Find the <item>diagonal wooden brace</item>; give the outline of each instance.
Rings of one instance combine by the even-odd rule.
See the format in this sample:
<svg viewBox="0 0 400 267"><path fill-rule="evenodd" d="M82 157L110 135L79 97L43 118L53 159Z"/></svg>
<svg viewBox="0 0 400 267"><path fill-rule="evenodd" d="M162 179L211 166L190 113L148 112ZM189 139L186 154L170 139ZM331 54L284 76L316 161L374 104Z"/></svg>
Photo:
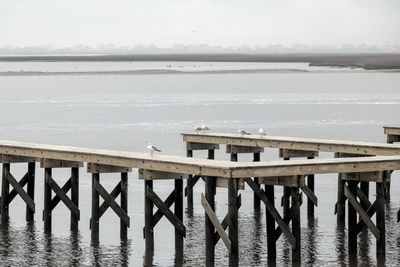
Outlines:
<svg viewBox="0 0 400 267"><path fill-rule="evenodd" d="M201 177L204 181L204 177L203 179L200 175L194 175L192 179L192 187L194 187ZM185 198L187 195L187 187L185 187Z"/></svg>
<svg viewBox="0 0 400 267"><path fill-rule="evenodd" d="M318 199L317 197L311 189L306 185L305 184L303 179L301 179L300 186L301 189L305 194L312 202L317 208L318 205Z"/></svg>
<svg viewBox="0 0 400 267"><path fill-rule="evenodd" d="M204 209L208 217L214 226L217 231L219 235L223 241L229 252L231 249L231 242L223 227L220 223L218 219L204 195L205 194L201 194L201 202Z"/></svg>
<svg viewBox="0 0 400 267"><path fill-rule="evenodd" d="M12 175L11 173L7 173L7 174L6 178L16 191L21 197L33 212L35 212L35 204L32 198L27 194L23 188Z"/></svg>
<svg viewBox="0 0 400 267"><path fill-rule="evenodd" d="M76 218L80 219L80 212L78 207L77 206L66 194L51 177L47 176L46 178L46 182L50 187L73 214Z"/></svg>
<svg viewBox="0 0 400 267"><path fill-rule="evenodd" d="M295 246L296 242L295 238L291 232L287 224L282 218L278 211L276 209L271 203L268 199L264 191L257 186L252 179L248 178L245 179L246 182L260 198L264 203L269 213L270 213L277 223L279 227L288 239L293 247Z"/></svg>
<svg viewBox="0 0 400 267"><path fill-rule="evenodd" d="M29 173L26 173L20 181L18 182L21 187L23 188L28 181L29 177ZM10 204L14 198L18 195L18 193L14 188L9 194L8 199L8 203Z"/></svg>
<svg viewBox="0 0 400 267"><path fill-rule="evenodd" d="M366 225L370 230L377 240L379 240L380 236L380 232L373 222L370 217L367 213L362 207L360 203L359 203L346 185L344 185L344 193L348 200L360 216Z"/></svg>
<svg viewBox="0 0 400 267"><path fill-rule="evenodd" d="M221 225L225 231L228 226L229 214L227 214L224 218L221 223ZM220 236L218 232L215 232L214 237L214 244L215 246L218 242L220 238ZM241 206L241 194L239 194L236 204L237 204L237 208L238 210Z"/></svg>
<svg viewBox="0 0 400 267"><path fill-rule="evenodd" d="M127 226L130 227L130 218L127 214L119 205L114 199L104 188L100 183L96 182L95 182L94 186L96 191L98 192L98 193L108 204Z"/></svg>
<svg viewBox="0 0 400 267"><path fill-rule="evenodd" d="M157 210L155 214L154 212L151 228L154 228L164 215L162 211L161 210ZM173 190L164 202L165 206L166 205L169 209L175 201L175 190ZM145 238L145 227L143 227L143 238Z"/></svg>
<svg viewBox="0 0 400 267"><path fill-rule="evenodd" d="M110 194L111 197L115 200L117 198L121 191L121 182L119 182L115 188L114 188ZM102 216L110 206L108 203L109 202L104 201L99 208L99 218L103 217Z"/></svg>
<svg viewBox="0 0 400 267"><path fill-rule="evenodd" d="M50 209L53 210L58 204L61 200L59 196L56 194L52 200L50 205ZM71 179L68 179L68 180L63 186L61 189L64 193L66 193L70 190L71 186Z"/></svg>
<svg viewBox="0 0 400 267"><path fill-rule="evenodd" d="M366 212L370 218L375 214L376 210L376 200L374 203L369 206ZM357 224L357 233L360 233L364 227L365 225L364 221L361 219Z"/></svg>
<svg viewBox="0 0 400 267"><path fill-rule="evenodd" d="M174 226L179 232L182 236L186 237L186 228L181 220L176 217L176 216L169 208L156 194L150 187L147 187L146 194L146 196L150 198L150 199L164 215Z"/></svg>

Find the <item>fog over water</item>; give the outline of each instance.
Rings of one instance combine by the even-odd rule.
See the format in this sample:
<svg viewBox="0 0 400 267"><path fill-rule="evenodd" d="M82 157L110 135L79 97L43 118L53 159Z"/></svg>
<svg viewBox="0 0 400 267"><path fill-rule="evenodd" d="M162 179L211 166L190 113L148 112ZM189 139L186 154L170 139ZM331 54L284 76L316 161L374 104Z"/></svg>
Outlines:
<svg viewBox="0 0 400 267"><path fill-rule="evenodd" d="M185 146L179 133L192 131L193 126L205 123L215 132L235 133L239 128L255 133L262 126L269 135L291 136L386 142L382 125L400 125L400 105L400 73L379 73L333 72L288 73L183 74L153 75L78 75L0 77L0 139L142 152L146 151L146 143L151 142L163 150L162 154L185 155ZM95 265L108 266L116 265L137 266L143 265L170 266L180 262L186 266L204 265L204 212L200 202L200 194L205 189L202 181L195 186L194 217L184 216L187 233L183 258L175 254L173 245L174 231L170 223L164 218L155 228L155 249L153 257L145 255L142 229L144 225L143 182L137 179L137 169L129 174L128 210L131 221L127 243L119 243L119 221L112 211L107 211L100 221L100 244L96 246L90 243L89 221L91 202L91 180L84 167L80 171L80 202L81 218L78 237L70 234L69 227L69 215L62 203L53 211L53 232L51 236L44 235L41 217L43 206L43 170L37 165L35 190L36 212L34 225L25 225L25 207L21 198L15 198L10 207L10 225L0 230L0 260L10 265L85 266ZM337 187L337 174L316 175L316 193L320 204L315 210L315 221L308 222L304 203L302 207L302 261L305 266L338 265L348 264L346 231L342 232L336 228L336 218L333 213ZM253 212L252 191L247 187L242 193L242 205L239 211L239 223L240 261L242 266L265 266L267 262L265 208L260 213ZM392 183L392 199L386 210L387 264L400 265L400 228L395 215L400 206L400 175L394 171ZM360 251L357 260L360 266L376 265L375 239L371 233L364 231L359 236ZM286 238L282 236L277 243L277 265L291 266L291 248ZM222 219L227 210L227 189L217 189L217 216ZM174 187L171 182L155 181L155 190L164 200ZM228 265L227 251L221 241L216 248L216 266ZM109 192L118 182L118 175L101 175L101 182ZM69 171L57 169L53 171L57 182L62 185L69 176ZM260 160L278 160L278 149L266 149ZM11 164L14 177L22 177L26 167L22 164ZM18 70L14 65L2 62L0 66L1 71ZM41 63L33 67L46 71L53 68L51 63ZM215 158L229 160L222 145ZM282 190L277 186L275 203L279 207ZM239 155L239 161L251 161L250 156ZM370 191L373 199L376 187L372 184ZM205 157L205 153L195 152L195 157ZM321 153L320 157L332 157L331 153ZM215 64L225 69L224 63ZM60 68L71 67L60 64Z"/></svg>

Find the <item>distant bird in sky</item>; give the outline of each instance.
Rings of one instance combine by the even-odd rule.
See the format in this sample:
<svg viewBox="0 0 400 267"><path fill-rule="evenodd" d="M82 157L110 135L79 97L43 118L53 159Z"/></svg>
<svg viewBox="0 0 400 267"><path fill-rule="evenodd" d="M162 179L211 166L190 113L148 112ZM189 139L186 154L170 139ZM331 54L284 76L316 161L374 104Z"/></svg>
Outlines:
<svg viewBox="0 0 400 267"><path fill-rule="evenodd" d="M250 135L252 134L244 130L239 129L238 131L242 136L245 135Z"/></svg>
<svg viewBox="0 0 400 267"><path fill-rule="evenodd" d="M260 127L258 133L259 131L260 136L265 136L266 134L266 133L263 128Z"/></svg>
<svg viewBox="0 0 400 267"><path fill-rule="evenodd" d="M150 151L151 156L153 156L153 153L155 152L159 152L163 151L159 149L150 143L149 142L146 148Z"/></svg>
<svg viewBox="0 0 400 267"><path fill-rule="evenodd" d="M197 126L193 127L194 130L199 133L199 132L203 132L203 131L205 132L210 130L210 129L209 127L205 125L200 125L202 126Z"/></svg>

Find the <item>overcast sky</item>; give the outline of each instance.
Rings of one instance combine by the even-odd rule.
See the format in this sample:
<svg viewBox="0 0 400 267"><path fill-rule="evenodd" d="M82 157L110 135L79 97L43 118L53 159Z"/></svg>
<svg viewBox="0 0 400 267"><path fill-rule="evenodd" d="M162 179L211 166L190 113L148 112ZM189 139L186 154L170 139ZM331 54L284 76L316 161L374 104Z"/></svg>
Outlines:
<svg viewBox="0 0 400 267"><path fill-rule="evenodd" d="M257 45L264 46L275 44L290 46L294 44L319 45L365 44L370 45L400 45L400 0L261 0L257 1L231 0L144 0L140 1L124 0L79 0L0 0L0 47L9 46L28 46L49 45L57 47L80 44L94 46L109 44L133 46L152 44L163 47L171 46L175 44L203 44L224 46Z"/></svg>

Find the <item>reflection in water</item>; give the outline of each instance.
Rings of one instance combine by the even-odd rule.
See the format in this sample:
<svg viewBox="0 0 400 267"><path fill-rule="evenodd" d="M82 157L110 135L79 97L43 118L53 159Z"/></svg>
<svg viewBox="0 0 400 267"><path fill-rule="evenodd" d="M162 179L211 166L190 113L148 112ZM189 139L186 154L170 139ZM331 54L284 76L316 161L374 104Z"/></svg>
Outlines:
<svg viewBox="0 0 400 267"><path fill-rule="evenodd" d="M337 262L339 266L345 266L346 258L347 253L345 245L346 243L346 233L344 227L341 225L337 225L336 230L336 236L335 240L336 244L336 248Z"/></svg>
<svg viewBox="0 0 400 267"><path fill-rule="evenodd" d="M309 266L314 266L317 258L318 252L317 242L318 226L318 220L316 219L313 220L309 218L307 228L303 236L305 243L306 259L304 260L308 267Z"/></svg>

